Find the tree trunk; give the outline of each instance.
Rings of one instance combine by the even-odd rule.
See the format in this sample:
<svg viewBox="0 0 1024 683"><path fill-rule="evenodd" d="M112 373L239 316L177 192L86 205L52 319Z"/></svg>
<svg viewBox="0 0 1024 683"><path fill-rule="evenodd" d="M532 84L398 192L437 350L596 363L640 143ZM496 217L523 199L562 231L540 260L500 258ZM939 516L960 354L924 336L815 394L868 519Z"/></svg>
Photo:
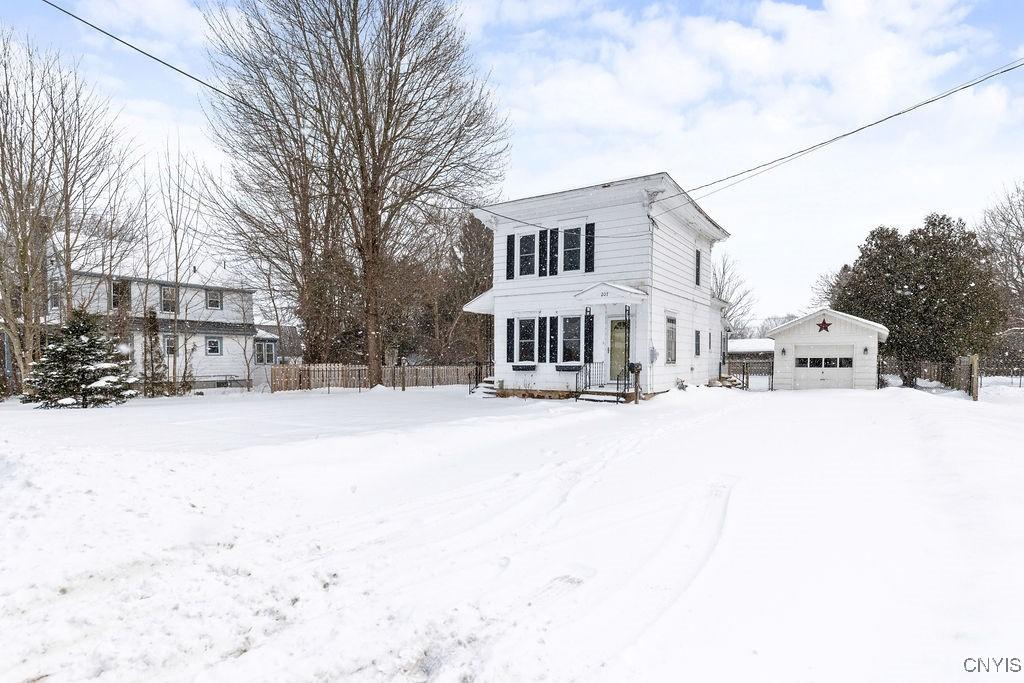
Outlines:
<svg viewBox="0 0 1024 683"><path fill-rule="evenodd" d="M369 262L364 269L365 311L365 319L364 323L365 333L366 362L368 369L368 386L373 387L383 382L382 366L380 294L378 290L379 280L376 273L377 269L375 262Z"/></svg>

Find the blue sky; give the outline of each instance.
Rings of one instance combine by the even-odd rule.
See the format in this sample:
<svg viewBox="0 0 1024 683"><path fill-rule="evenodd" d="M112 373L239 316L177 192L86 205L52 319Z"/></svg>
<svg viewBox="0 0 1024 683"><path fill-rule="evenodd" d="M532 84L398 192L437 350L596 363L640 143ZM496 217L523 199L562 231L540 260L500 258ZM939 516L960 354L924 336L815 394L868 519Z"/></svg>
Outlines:
<svg viewBox="0 0 1024 683"><path fill-rule="evenodd" d="M463 19L475 52L512 127L512 150L500 196L517 197L666 169L686 188L787 152L898 109L1024 55L1024 2L1017 0L828 0L821 2L722 0L665 1L627 0L463 0ZM702 205L734 235L722 248L739 260L757 294L761 315L805 308L811 281L855 256L857 243L877 224L911 227L930 211L944 211L974 222L1005 186L1024 179L1024 73L1024 69L702 200ZM206 134L199 87L90 32L36 0L8 0L0 10L2 24L76 59L122 110L122 121L143 149L156 151L172 136L213 164L220 161ZM189 0L63 0L71 9L202 75L207 73L202 17Z"/></svg>

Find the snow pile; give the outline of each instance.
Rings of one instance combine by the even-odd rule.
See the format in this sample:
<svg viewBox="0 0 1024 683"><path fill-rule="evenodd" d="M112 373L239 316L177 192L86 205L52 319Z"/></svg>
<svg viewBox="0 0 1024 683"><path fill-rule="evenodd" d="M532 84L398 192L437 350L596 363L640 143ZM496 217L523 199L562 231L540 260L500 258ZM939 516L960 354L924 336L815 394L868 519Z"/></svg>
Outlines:
<svg viewBox="0 0 1024 683"><path fill-rule="evenodd" d="M137 400L116 411L32 411L13 403L0 404L0 492L5 518L0 527L0 680L98 680L611 681L880 680L959 680L964 657L1015 653L1024 624L1021 592L1024 461L1018 455L1024 393L977 404L909 390L758 393L695 388L636 406L512 400L468 400L462 388Z"/></svg>

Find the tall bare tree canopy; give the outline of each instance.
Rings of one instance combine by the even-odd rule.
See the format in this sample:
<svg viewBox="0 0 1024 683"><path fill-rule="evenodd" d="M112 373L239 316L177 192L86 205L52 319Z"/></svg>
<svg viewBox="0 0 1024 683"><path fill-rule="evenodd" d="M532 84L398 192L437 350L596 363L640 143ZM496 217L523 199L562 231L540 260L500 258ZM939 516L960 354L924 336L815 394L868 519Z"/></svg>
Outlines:
<svg viewBox="0 0 1024 683"><path fill-rule="evenodd" d="M237 99L221 97L212 103L211 122L231 164L231 178L221 183L220 215L236 246L294 298L297 314L306 330L309 361L325 358L348 318L358 314L370 382L380 382L388 288L410 286L395 274L423 255L435 237L433 215L459 202L476 200L500 179L506 148L506 126L495 110L485 81L478 75L453 6L443 0L245 0L209 15L215 69Z"/></svg>
<svg viewBox="0 0 1024 683"><path fill-rule="evenodd" d="M1009 325L1013 327L1024 327L1024 183L1018 183L1015 187L1005 192L998 202L986 211L977 231L981 241L990 250L999 284L1003 290Z"/></svg>
<svg viewBox="0 0 1024 683"><path fill-rule="evenodd" d="M108 101L81 78L76 68L61 61L60 57L0 30L0 330L9 338L19 378L25 378L30 364L38 358L43 319L53 311L62 316L72 309L71 270L77 269L109 274L132 250L142 227L139 198L133 175L136 161Z"/></svg>
<svg viewBox="0 0 1024 683"><path fill-rule="evenodd" d="M727 303L725 317L731 330L741 334L749 325L755 301L752 290L747 286L736 261L727 254L723 253L713 264L711 289L712 295Z"/></svg>

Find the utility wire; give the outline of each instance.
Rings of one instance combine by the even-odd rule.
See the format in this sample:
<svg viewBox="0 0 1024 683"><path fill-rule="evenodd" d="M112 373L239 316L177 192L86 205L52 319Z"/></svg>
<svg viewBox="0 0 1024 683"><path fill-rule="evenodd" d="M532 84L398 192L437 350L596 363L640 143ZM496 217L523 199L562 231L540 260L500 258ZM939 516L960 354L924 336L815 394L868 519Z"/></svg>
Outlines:
<svg viewBox="0 0 1024 683"><path fill-rule="evenodd" d="M681 192L652 200L652 204L678 197L685 197L684 203L651 216L652 219L696 202L688 194L732 180L728 185L704 194L701 199L762 174L819 149L916 110L1024 66L1024 58L1020 58L908 107L820 142L771 160L705 183ZM216 93L235 102L280 125L280 123L252 104L175 65L170 63L49 0L39 1L140 54ZM450 194L434 190L438 194L467 208L480 210L499 218L538 229L548 229L544 226L505 215ZM401 181L423 188L427 186L397 175Z"/></svg>

